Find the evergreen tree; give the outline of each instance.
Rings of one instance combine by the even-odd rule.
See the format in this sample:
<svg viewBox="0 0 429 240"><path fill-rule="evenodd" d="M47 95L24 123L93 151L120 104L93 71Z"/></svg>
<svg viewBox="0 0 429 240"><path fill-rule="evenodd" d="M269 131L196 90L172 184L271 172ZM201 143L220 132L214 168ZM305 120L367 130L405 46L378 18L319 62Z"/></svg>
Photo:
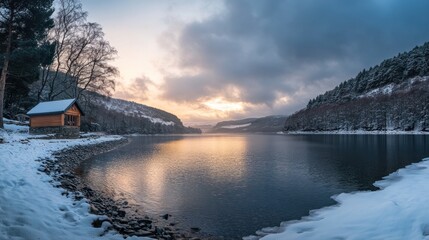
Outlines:
<svg viewBox="0 0 429 240"><path fill-rule="evenodd" d="M40 66L51 59L49 52L51 48L48 43L44 42L49 29L53 27L53 21L50 17L54 11L52 7L53 0L0 0L0 58L2 62L1 66L0 85L0 128L3 128L3 116L5 92L5 88L7 88L9 97L13 96L26 95L28 92L28 84L33 81L37 80Z"/></svg>

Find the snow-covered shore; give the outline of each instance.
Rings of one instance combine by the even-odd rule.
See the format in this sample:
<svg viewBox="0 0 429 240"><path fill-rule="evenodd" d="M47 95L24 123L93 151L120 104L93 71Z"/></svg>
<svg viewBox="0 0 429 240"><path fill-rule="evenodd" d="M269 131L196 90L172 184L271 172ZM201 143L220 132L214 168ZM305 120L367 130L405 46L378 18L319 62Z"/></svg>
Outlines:
<svg viewBox="0 0 429 240"><path fill-rule="evenodd" d="M300 135L331 135L329 134L336 135L424 135L429 134L429 132L423 131L403 131L395 130L377 131L355 130L351 131L340 130L336 131L294 131L282 132L278 132L278 134Z"/></svg>
<svg viewBox="0 0 429 240"><path fill-rule="evenodd" d="M0 138L4 139L0 146L0 239L21 240L35 239L48 240L62 239L66 240L85 239L123 239L123 236L112 231L103 234L110 223L104 222L102 228L95 228L91 226L92 221L100 217L89 213L89 205L85 199L77 201L62 195L62 189L53 186L51 177L39 171L41 164L37 159L52 158L52 154L57 151L79 145L89 145L108 141L119 140L120 136L102 136L94 138L64 140L54 139L32 139L28 133L28 127L6 124L4 130L0 130ZM127 239L140 239L135 236Z"/></svg>
<svg viewBox="0 0 429 240"><path fill-rule="evenodd" d="M309 216L305 217L298 221L290 221L282 223L279 227L263 229L257 233L262 235L264 240L291 239L313 239L317 240L332 239L346 239L350 240L367 239L388 239L392 240L413 239L429 239L429 209L426 205L429 201L429 157L420 162L410 165L393 173L374 184L382 190L366 191L340 194L332 197L339 204L312 211ZM253 239L252 236L245 239Z"/></svg>

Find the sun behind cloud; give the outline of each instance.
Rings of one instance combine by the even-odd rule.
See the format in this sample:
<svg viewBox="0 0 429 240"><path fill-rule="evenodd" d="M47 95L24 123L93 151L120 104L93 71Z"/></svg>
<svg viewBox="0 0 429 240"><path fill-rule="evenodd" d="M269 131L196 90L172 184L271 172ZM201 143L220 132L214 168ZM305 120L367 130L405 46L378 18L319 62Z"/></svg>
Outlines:
<svg viewBox="0 0 429 240"><path fill-rule="evenodd" d="M226 112L234 111L235 112L242 111L244 110L243 103L241 102L230 102L220 97L212 99L210 99L202 104L214 110Z"/></svg>

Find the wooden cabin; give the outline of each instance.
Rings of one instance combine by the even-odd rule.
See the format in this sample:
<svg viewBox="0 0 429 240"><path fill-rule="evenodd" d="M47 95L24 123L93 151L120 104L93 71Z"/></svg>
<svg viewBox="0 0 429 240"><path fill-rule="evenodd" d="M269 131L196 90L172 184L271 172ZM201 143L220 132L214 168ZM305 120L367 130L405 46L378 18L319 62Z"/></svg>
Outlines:
<svg viewBox="0 0 429 240"><path fill-rule="evenodd" d="M85 116L83 112L76 101L76 99L65 99L56 101L42 102L38 104L30 110L27 114L30 118L30 133L35 134L55 134L62 137L79 137L80 128L81 116Z"/></svg>

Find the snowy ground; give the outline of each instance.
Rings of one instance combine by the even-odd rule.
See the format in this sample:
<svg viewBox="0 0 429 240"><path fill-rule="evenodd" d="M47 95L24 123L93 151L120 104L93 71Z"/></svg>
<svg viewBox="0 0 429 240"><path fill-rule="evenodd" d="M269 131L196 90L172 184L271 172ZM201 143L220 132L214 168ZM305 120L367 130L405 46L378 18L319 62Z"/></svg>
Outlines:
<svg viewBox="0 0 429 240"><path fill-rule="evenodd" d="M52 157L53 152L70 147L83 144L93 144L118 139L118 136L103 136L96 138L65 140L55 140L29 139L28 127L6 124L5 130L0 130L0 137L5 142L0 144L0 240L23 240L53 240L62 239L66 240L87 239L124 239L121 235L111 232L99 237L105 230L109 223L104 221L102 228L93 228L90 223L99 216L88 213L89 206L85 199L78 202L61 195L62 189L53 187L50 177L44 173L39 172L40 163L37 159ZM138 239L134 237L129 239Z"/></svg>
<svg viewBox="0 0 429 240"><path fill-rule="evenodd" d="M262 238L263 240L292 239L318 240L331 239L345 239L349 240L368 239L387 239L392 240L413 239L429 239L429 210L428 206L429 198L429 157L419 163L413 164L390 175L375 183L381 190L364 192L344 193L333 197L339 204L313 211L308 216L299 221L283 222L280 227L263 229L260 234L264 235L270 232L281 232L276 234L270 234Z"/></svg>

